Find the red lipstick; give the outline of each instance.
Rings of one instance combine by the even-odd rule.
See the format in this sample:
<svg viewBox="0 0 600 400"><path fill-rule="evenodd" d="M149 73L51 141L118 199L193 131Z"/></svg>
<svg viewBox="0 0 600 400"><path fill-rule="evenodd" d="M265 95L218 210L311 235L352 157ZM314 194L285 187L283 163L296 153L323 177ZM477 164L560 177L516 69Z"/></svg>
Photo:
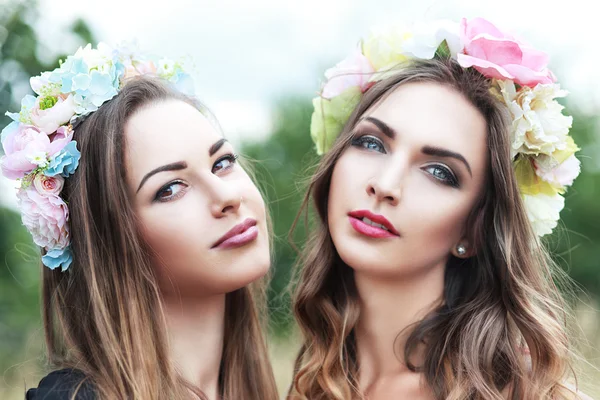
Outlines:
<svg viewBox="0 0 600 400"><path fill-rule="evenodd" d="M249 243L257 238L258 234L258 230L256 226L257 222L251 218L247 218L245 221L235 226L219 239L211 248L217 248L226 249L240 247Z"/></svg>
<svg viewBox="0 0 600 400"><path fill-rule="evenodd" d="M349 213L349 222L356 231L366 236L374 238L382 238L397 237L401 235L399 233L387 218L382 215L375 214L367 210L357 210Z"/></svg>

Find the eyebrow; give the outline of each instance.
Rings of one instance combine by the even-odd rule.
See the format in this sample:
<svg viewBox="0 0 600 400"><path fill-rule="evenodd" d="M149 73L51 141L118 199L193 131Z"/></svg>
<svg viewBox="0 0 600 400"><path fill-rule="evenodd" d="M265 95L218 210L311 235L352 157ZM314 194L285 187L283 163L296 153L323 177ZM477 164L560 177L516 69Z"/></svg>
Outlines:
<svg viewBox="0 0 600 400"><path fill-rule="evenodd" d="M223 138L219 140L212 145L209 150L209 156L211 157L228 141L224 138Z"/></svg>
<svg viewBox="0 0 600 400"><path fill-rule="evenodd" d="M140 190L145 182L151 177L156 174L161 172L182 170L187 168L187 162L181 161L161 166L147 173L141 181L136 193L137 194ZM216 142L210 147L208 153L211 158L227 141L224 137Z"/></svg>
<svg viewBox="0 0 600 400"><path fill-rule="evenodd" d="M143 185L149 178L158 173L168 171L173 171L182 170L187 168L187 163L180 161L182 162L177 162L161 166L151 171L145 175L140 184L136 192L136 194L139 192Z"/></svg>
<svg viewBox="0 0 600 400"><path fill-rule="evenodd" d="M376 118L370 116L363 119L369 122L370 122L376 126L380 129L382 133L389 137L391 139L395 139L396 134L394 130L388 125L384 122Z"/></svg>
<svg viewBox="0 0 600 400"><path fill-rule="evenodd" d="M434 156L455 158L463 163L467 169L470 175L472 176L472 172L469 164L465 158L461 154L442 148L431 146L424 146L421 150L423 154ZM395 139L396 133L391 127L384 122L374 117L369 116L363 119L370 122L380 129L382 133L389 137L391 139Z"/></svg>
<svg viewBox="0 0 600 400"><path fill-rule="evenodd" d="M472 172L469 164L465 158L461 154L445 149L437 147L428 146L424 146L421 151L425 154L428 155L442 157L449 157L454 158L460 161L464 164L468 171L472 177Z"/></svg>

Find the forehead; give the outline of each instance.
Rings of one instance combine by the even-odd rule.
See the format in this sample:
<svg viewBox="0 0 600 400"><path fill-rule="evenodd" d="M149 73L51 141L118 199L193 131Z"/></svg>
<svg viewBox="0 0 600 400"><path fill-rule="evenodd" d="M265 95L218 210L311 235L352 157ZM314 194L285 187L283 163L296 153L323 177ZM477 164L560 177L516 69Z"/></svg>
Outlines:
<svg viewBox="0 0 600 400"><path fill-rule="evenodd" d="M397 132L399 141L412 142L417 146L427 145L446 148L453 151L458 151L471 157L484 154L486 150L487 124L482 114L464 96L453 89L436 83L419 82L401 85L366 112L364 116L372 116L382 120Z"/></svg>
<svg viewBox="0 0 600 400"><path fill-rule="evenodd" d="M127 145L126 159L129 165L134 169L150 170L164 164L179 161L186 161L200 157L208 158L208 148L223 136L219 132L203 114L191 105L179 100L166 100L148 105L138 111L130 117L125 126L124 132Z"/></svg>

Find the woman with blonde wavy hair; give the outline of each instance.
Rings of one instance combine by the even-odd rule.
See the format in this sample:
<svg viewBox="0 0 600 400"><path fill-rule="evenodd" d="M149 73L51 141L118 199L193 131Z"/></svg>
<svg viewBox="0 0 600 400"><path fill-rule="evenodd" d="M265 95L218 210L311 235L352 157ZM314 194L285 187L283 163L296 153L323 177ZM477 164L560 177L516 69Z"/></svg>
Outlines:
<svg viewBox="0 0 600 400"><path fill-rule="evenodd" d="M37 96L24 98L20 114L11 114L14 120L1 134L5 155L1 161L4 176L22 181L17 194L23 222L42 251L43 275L42 302L47 349L53 371L27 392L26 399L134 399L275 400L277 393L262 331L263 290L260 282L270 267L269 240L265 205L258 189L238 162L233 146L225 140L208 111L189 96L192 82L180 62L153 58L127 46L113 49L101 44L96 50L89 46L68 57L59 68L30 79Z"/></svg>
<svg viewBox="0 0 600 400"><path fill-rule="evenodd" d="M482 18L456 24L446 21L417 25L411 30L396 28L373 33L352 55L325 74L329 79L314 104L311 134L322 158L311 180L303 207L307 212L312 201L316 212L314 224L301 258L293 308L303 336L289 399L568 399L580 397L572 380L572 352L567 329L568 310L555 282L566 282L564 274L554 266L539 237L552 232L564 203L563 193L579 172L578 149L568 133L571 121L554 98L564 96L547 66L547 56L504 33Z"/></svg>

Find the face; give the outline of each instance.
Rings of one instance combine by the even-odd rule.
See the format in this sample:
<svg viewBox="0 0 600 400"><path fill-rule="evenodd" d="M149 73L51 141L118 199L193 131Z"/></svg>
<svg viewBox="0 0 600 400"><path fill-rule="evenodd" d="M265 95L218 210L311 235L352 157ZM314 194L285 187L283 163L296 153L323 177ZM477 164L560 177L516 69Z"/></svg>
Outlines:
<svg viewBox="0 0 600 400"><path fill-rule="evenodd" d="M443 268L450 255L465 257L472 255L465 238L465 222L482 191L487 160L485 118L462 95L449 88L433 83L409 83L401 86L366 112L354 128L351 146L344 151L334 168L330 187L328 207L328 220L331 236L337 250L344 262L355 270L381 274L387 277L425 274L433 268ZM460 243L466 247L467 253L459 255L456 248Z"/></svg>
<svg viewBox="0 0 600 400"><path fill-rule="evenodd" d="M237 164L234 149L199 111L187 103L177 100L170 100L149 105L135 113L125 126L127 177L130 194L143 236L154 253L154 262L162 291L167 295L173 293L179 296L201 296L231 292L244 286L264 275L268 270L270 263L269 245L264 202L258 190L244 170Z"/></svg>

